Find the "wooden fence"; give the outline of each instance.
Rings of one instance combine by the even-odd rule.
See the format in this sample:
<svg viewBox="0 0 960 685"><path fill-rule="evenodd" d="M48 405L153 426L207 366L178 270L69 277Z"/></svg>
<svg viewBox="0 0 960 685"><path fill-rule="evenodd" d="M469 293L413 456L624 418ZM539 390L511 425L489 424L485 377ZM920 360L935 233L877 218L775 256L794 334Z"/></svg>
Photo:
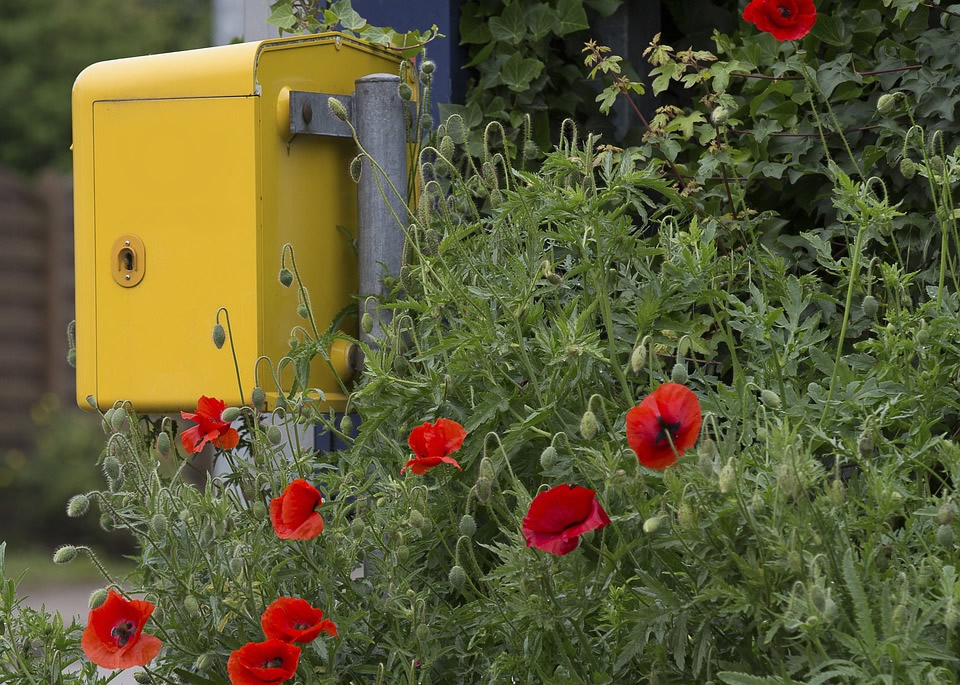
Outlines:
<svg viewBox="0 0 960 685"><path fill-rule="evenodd" d="M66 405L74 404L74 370L66 362L67 346L65 330L74 313L73 233L72 186L69 177L51 173L29 183L0 169L0 459L8 449L26 447L30 434L30 408L47 393L53 393Z"/></svg>

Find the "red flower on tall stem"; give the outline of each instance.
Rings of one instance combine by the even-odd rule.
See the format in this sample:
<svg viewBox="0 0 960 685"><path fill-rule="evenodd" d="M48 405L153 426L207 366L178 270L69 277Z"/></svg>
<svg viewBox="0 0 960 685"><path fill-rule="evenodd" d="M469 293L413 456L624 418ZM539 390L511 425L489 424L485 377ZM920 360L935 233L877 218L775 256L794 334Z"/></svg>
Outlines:
<svg viewBox="0 0 960 685"><path fill-rule="evenodd" d="M702 417L698 398L688 387L675 383L668 383L660 386L637 406L629 410L626 416L626 435L628 443L644 466L654 469L664 469L674 463L684 452L695 444L701 427Z"/></svg>
<svg viewBox="0 0 960 685"><path fill-rule="evenodd" d="M185 450L190 454L200 452L208 441L212 443L217 447L226 450L235 448L240 440L237 430L231 427L230 423L221 420L221 415L226 406L225 402L219 399L202 396L199 400L196 413L181 412L182 418L196 422L197 425L182 432L181 441Z"/></svg>
<svg viewBox="0 0 960 685"><path fill-rule="evenodd" d="M232 652L228 660L227 669L232 685L275 685L291 679L296 673L301 651L299 647L281 640L269 639L263 642L257 643L251 642Z"/></svg>
<svg viewBox="0 0 960 685"><path fill-rule="evenodd" d="M527 547L534 547L558 555L564 555L574 550L579 545L579 536L591 530L602 528L610 523L610 519L596 498L594 490L573 485L563 484L540 493L534 498L522 523L522 531L526 539Z"/></svg>
<svg viewBox="0 0 960 685"><path fill-rule="evenodd" d="M104 603L89 613L88 623L82 635L81 646L88 659L99 666L111 669L123 669L135 666L144 666L155 658L162 648L162 642L154 636L142 632L146 622L154 610L154 605L148 601L136 600L127 600L111 588Z"/></svg>
<svg viewBox="0 0 960 685"><path fill-rule="evenodd" d="M743 19L754 24L762 31L770 33L779 41L795 40L805 37L817 21L817 12L813 0L751 0L743 12Z"/></svg>
<svg viewBox="0 0 960 685"><path fill-rule="evenodd" d="M338 635L336 625L328 619L324 619L322 610L313 607L304 599L281 597L269 605L261 616L261 623L265 636L269 639L278 639L287 642L298 642L305 643L316 639L321 632L325 632L334 637Z"/></svg>
<svg viewBox="0 0 960 685"><path fill-rule="evenodd" d="M304 479L298 479L291 482L285 489L281 496L273 499L270 504L270 517L273 528L278 538L304 540L316 537L323 531L324 525L323 519L316 509L322 504L323 498L320 492Z"/></svg>
<svg viewBox="0 0 960 685"><path fill-rule="evenodd" d="M415 458L408 461L401 471L401 475L408 467L417 475L422 475L434 467L442 463L450 464L461 470L459 462L448 456L460 448L467 434L464 428L458 422L440 417L434 424L426 422L412 431L408 439L408 443L414 453Z"/></svg>

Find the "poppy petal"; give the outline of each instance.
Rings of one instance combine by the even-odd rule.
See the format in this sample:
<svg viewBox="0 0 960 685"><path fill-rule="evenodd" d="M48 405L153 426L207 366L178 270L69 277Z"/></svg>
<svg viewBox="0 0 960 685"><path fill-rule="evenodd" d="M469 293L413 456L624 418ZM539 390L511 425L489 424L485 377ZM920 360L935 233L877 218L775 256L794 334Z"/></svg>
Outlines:
<svg viewBox="0 0 960 685"><path fill-rule="evenodd" d="M218 439L214 440L214 444L219 448L225 450L229 450L235 448L239 442L239 435L237 430L231 427L231 428L221 435Z"/></svg>
<svg viewBox="0 0 960 685"><path fill-rule="evenodd" d="M320 514L315 512L294 529L291 534L289 539L311 539L321 534L324 529L324 521Z"/></svg>
<svg viewBox="0 0 960 685"><path fill-rule="evenodd" d="M199 426L194 426L181 433L181 442L185 450L189 453L197 453L202 449L203 443L203 435L200 431Z"/></svg>

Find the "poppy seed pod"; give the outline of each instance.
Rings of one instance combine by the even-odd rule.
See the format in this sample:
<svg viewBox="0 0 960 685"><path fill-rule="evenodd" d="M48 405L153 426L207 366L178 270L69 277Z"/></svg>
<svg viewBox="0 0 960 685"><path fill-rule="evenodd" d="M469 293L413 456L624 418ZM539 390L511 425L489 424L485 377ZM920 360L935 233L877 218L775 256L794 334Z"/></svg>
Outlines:
<svg viewBox="0 0 960 685"><path fill-rule="evenodd" d="M361 322L360 323L362 332L366 334L372 333L374 321L372 315L368 312L364 312L361 318Z"/></svg>
<svg viewBox="0 0 960 685"><path fill-rule="evenodd" d="M169 435L166 431L162 431L157 435L156 447L159 454L164 457L169 457L172 453L172 444Z"/></svg>
<svg viewBox="0 0 960 685"><path fill-rule="evenodd" d="M540 463L543 469L550 469L556 464L557 458L557 450L551 445L550 445L544 449L540 456Z"/></svg>
<svg viewBox="0 0 960 685"><path fill-rule="evenodd" d="M957 507L950 501L946 501L938 508L937 515L938 522L942 525L950 525L955 520L957 512Z"/></svg>
<svg viewBox="0 0 960 685"><path fill-rule="evenodd" d="M240 409L236 407L226 407L221 413L221 420L225 422L230 423L238 419L240 415Z"/></svg>
<svg viewBox="0 0 960 685"><path fill-rule="evenodd" d="M183 604L184 609L186 610L188 614L195 616L199 614L199 601L195 596L191 595L187 595L184 599Z"/></svg>
<svg viewBox="0 0 960 685"><path fill-rule="evenodd" d="M224 327L218 323L213 327L212 334L212 339L213 343L217 349L221 349L224 345L226 340L226 333Z"/></svg>
<svg viewBox="0 0 960 685"><path fill-rule="evenodd" d="M722 494L728 494L733 491L735 484L736 474L733 462L733 458L730 458L721 470L719 476L718 483L719 489Z"/></svg>
<svg viewBox="0 0 960 685"><path fill-rule="evenodd" d="M466 537L471 538L475 535L477 528L474 518L469 513L462 516L459 525L459 530L461 535Z"/></svg>
<svg viewBox="0 0 960 685"><path fill-rule="evenodd" d="M83 516L87 511L89 507L89 498L83 494L78 494L72 497L71 497L67 504L67 515L72 518L77 518Z"/></svg>
<svg viewBox="0 0 960 685"><path fill-rule="evenodd" d="M659 516L653 516L645 520L643 524L643 530L645 534L651 535L656 533L659 529L661 525L661 520Z"/></svg>
<svg viewBox="0 0 960 685"><path fill-rule="evenodd" d="M290 287L293 282L293 274L287 267L282 267L278 275L278 279L281 284L285 287Z"/></svg>
<svg viewBox="0 0 960 685"><path fill-rule="evenodd" d="M465 571L460 565L454 565L450 570L448 576L449 581L454 588L458 590L463 588L467 579Z"/></svg>
<svg viewBox="0 0 960 685"><path fill-rule="evenodd" d="M598 423L597 418L593 411L588 408L584 413L581 419L579 427L579 431L582 437L586 440L592 440L596 435L598 431Z"/></svg>
<svg viewBox="0 0 960 685"><path fill-rule="evenodd" d="M77 547L70 545L64 545L56 550L53 556L53 563L60 565L67 564L75 559L78 553Z"/></svg>
<svg viewBox="0 0 960 685"><path fill-rule="evenodd" d="M95 609L103 604L107 597L107 590L103 588L98 588L89 594L88 605L89 609Z"/></svg>
<svg viewBox="0 0 960 685"><path fill-rule="evenodd" d="M686 384L689 378L685 363L679 360L673 367L671 373L671 380L675 383L683 385Z"/></svg>
<svg viewBox="0 0 960 685"><path fill-rule="evenodd" d="M878 309L878 303L875 297L868 294L863 299L861 307L864 315L871 319L876 316Z"/></svg>
<svg viewBox="0 0 960 685"><path fill-rule="evenodd" d="M643 369L646 363L647 357L647 353L646 346L642 344L638 344L633 351L630 358L630 364L631 370L635 373L640 373Z"/></svg>
<svg viewBox="0 0 960 685"><path fill-rule="evenodd" d="M917 170L917 164L912 160L906 157L901 160L899 167L901 174L908 180L912 179L915 177Z"/></svg>
<svg viewBox="0 0 960 685"><path fill-rule="evenodd" d="M348 122L348 116L345 108L342 102L334 97L329 97L327 102L329 110L338 119L344 122Z"/></svg>
<svg viewBox="0 0 960 685"><path fill-rule="evenodd" d="M270 425L266 431L266 436L271 445L279 445L282 440L282 434L279 428L275 425Z"/></svg>
<svg viewBox="0 0 960 685"><path fill-rule="evenodd" d="M954 547L954 533L951 525L940 525L937 530L936 534L936 538L939 544L948 549Z"/></svg>
<svg viewBox="0 0 960 685"><path fill-rule="evenodd" d="M779 409L781 406L781 399L778 394L768 389L761 390L760 396L761 400L766 407L773 409Z"/></svg>

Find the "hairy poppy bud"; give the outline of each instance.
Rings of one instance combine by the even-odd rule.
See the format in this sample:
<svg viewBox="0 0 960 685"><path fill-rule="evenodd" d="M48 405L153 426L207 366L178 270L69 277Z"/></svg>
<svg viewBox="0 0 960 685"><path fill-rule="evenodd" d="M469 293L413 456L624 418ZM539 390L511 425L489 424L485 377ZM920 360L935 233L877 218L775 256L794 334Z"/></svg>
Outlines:
<svg viewBox="0 0 960 685"><path fill-rule="evenodd" d="M104 458L102 466L105 476L112 481L118 480L120 473L120 463L114 456L109 455Z"/></svg>
<svg viewBox="0 0 960 685"><path fill-rule="evenodd" d="M75 348L70 348L67 353L66 359L68 364L72 367L76 367L76 352Z"/></svg>
<svg viewBox="0 0 960 685"><path fill-rule="evenodd" d="M761 390L760 398L764 405L772 409L779 409L781 406L781 399L778 394L768 389Z"/></svg>
<svg viewBox="0 0 960 685"><path fill-rule="evenodd" d="M879 97L876 107L878 113L885 116L891 113L897 107L897 97L893 94L885 93Z"/></svg>
<svg viewBox="0 0 960 685"><path fill-rule="evenodd" d="M392 365L394 372L399 376L404 376L409 368L409 364L405 357L399 354L394 357Z"/></svg>
<svg viewBox="0 0 960 685"><path fill-rule="evenodd" d="M943 525L950 525L955 520L957 512L957 507L950 501L946 501L938 508L937 515L938 522Z"/></svg>
<svg viewBox="0 0 960 685"><path fill-rule="evenodd" d="M579 429L581 436L587 440L591 440L596 436L598 429L598 422L595 414L588 408L583 415L580 422Z"/></svg>
<svg viewBox="0 0 960 685"><path fill-rule="evenodd" d="M226 407L222 412L220 417L223 422L231 423L239 418L240 414L240 409L236 407Z"/></svg>
<svg viewBox="0 0 960 685"><path fill-rule="evenodd" d="M255 519L263 519L266 515L266 507L263 502L258 500L252 504L250 509L251 513Z"/></svg>
<svg viewBox="0 0 960 685"><path fill-rule="evenodd" d="M185 507L179 511L178 517L182 522L187 523L192 522L194 518L192 510L187 507Z"/></svg>
<svg viewBox="0 0 960 685"><path fill-rule="evenodd" d="M955 629L960 623L960 613L953 598L951 598L946 605L943 622L946 627L951 630Z"/></svg>
<svg viewBox="0 0 960 685"><path fill-rule="evenodd" d="M90 593L88 600L88 607L91 609L96 609L104 603L108 594L107 590L103 588L98 588Z"/></svg>
<svg viewBox="0 0 960 685"><path fill-rule="evenodd" d="M944 161L942 157L938 155L933 155L935 156L930 157L928 165L931 171L936 174L943 174L944 170Z"/></svg>
<svg viewBox="0 0 960 685"><path fill-rule="evenodd" d="M402 82L398 85L397 92L399 98L405 101L409 101L412 99L413 93L412 87L406 82Z"/></svg>
<svg viewBox="0 0 960 685"><path fill-rule="evenodd" d="M87 512L90 503L88 497L84 494L78 494L72 497L71 497L67 504L67 515L72 518L77 518L82 516Z"/></svg>
<svg viewBox="0 0 960 685"><path fill-rule="evenodd" d="M405 564L409 560L410 552L409 548L405 545L400 545L396 551L397 559L400 564Z"/></svg>
<svg viewBox="0 0 960 685"><path fill-rule="evenodd" d="M448 160L452 160L455 149L453 139L449 135L445 135L441 140L439 146L439 152L441 156Z"/></svg>
<svg viewBox="0 0 960 685"><path fill-rule="evenodd" d="M143 685L153 683L153 679L150 673L146 671L141 670L134 673L134 679L136 683ZM154 613L154 618L156 615Z"/></svg>
<svg viewBox="0 0 960 685"><path fill-rule="evenodd" d="M99 524L102 529L108 532L113 529L113 519L109 513L103 512L99 519Z"/></svg>
<svg viewBox="0 0 960 685"><path fill-rule="evenodd" d="M361 539L365 532L365 525L361 517L356 516L351 523L350 529L353 536L357 539Z"/></svg>
<svg viewBox="0 0 960 685"><path fill-rule="evenodd" d="M271 445L279 445L282 440L282 434L278 426L274 425L270 425L266 430L266 436Z"/></svg>
<svg viewBox="0 0 960 685"><path fill-rule="evenodd" d="M305 319L309 318L309 310L305 303L300 303L297 309L297 313L301 318Z"/></svg>
<svg viewBox="0 0 960 685"><path fill-rule="evenodd" d="M696 527L697 521L696 513L690 503L684 500L681 504L678 510L677 517L677 521L680 527L685 530L688 530Z"/></svg>
<svg viewBox="0 0 960 685"><path fill-rule="evenodd" d="M352 434L354 427L353 422L348 414L344 414L340 421L340 431L345 435L349 436Z"/></svg>
<svg viewBox="0 0 960 685"><path fill-rule="evenodd" d="M417 639L422 642L426 640L429 635L429 626L423 623L420 623L415 630L415 634Z"/></svg>
<svg viewBox="0 0 960 685"><path fill-rule="evenodd" d="M645 534L651 535L655 533L659 530L661 524L661 520L659 516L653 516L645 520L643 524L643 530Z"/></svg>
<svg viewBox="0 0 960 685"><path fill-rule="evenodd" d="M828 496L829 500L833 506L838 507L842 505L846 500L846 487L840 479L836 478L831 482L828 492Z"/></svg>
<svg viewBox="0 0 960 685"><path fill-rule="evenodd" d="M251 392L251 402L254 407L259 410L263 409L265 405L265 394L262 388L256 385Z"/></svg>
<svg viewBox="0 0 960 685"><path fill-rule="evenodd" d="M722 494L728 494L734 490L736 474L733 462L733 458L730 458L721 470L719 476L719 489Z"/></svg>
<svg viewBox="0 0 960 685"><path fill-rule="evenodd" d="M121 432L125 433L127 428L129 427L129 420L126 411L122 409L116 409L111 418L111 427L116 432Z"/></svg>
<svg viewBox="0 0 960 685"><path fill-rule="evenodd" d="M951 525L940 525L937 530L936 534L936 538L939 544L946 548L952 548L954 544L954 533Z"/></svg>
<svg viewBox="0 0 960 685"><path fill-rule="evenodd" d="M157 435L156 445L157 451L162 457L170 457L172 453L172 444L168 433L164 430Z"/></svg>
<svg viewBox="0 0 960 685"><path fill-rule="evenodd" d="M671 373L671 380L675 383L682 385L686 384L689 378L685 363L679 360L673 367Z"/></svg>
<svg viewBox="0 0 960 685"><path fill-rule="evenodd" d="M475 535L477 528L474 518L469 513L462 516L459 525L459 530L461 535L466 537L471 538Z"/></svg>
<svg viewBox="0 0 960 685"><path fill-rule="evenodd" d="M899 168L902 175L909 180L915 177L917 170L917 164L912 160L906 157L901 160Z"/></svg>
<svg viewBox="0 0 960 685"><path fill-rule="evenodd" d="M167 529L167 522L166 517L159 513L152 515L149 523L149 527L152 534L157 537L161 537L165 536Z"/></svg>
<svg viewBox="0 0 960 685"><path fill-rule="evenodd" d="M290 287L293 281L293 274L287 267L282 267L279 272L278 279L281 284L285 287Z"/></svg>
<svg viewBox="0 0 960 685"><path fill-rule="evenodd" d="M74 560L78 553L77 547L70 545L65 545L58 548L53 555L53 562L60 565L66 564Z"/></svg>
<svg viewBox="0 0 960 685"><path fill-rule="evenodd" d="M423 528L424 520L423 516L421 512L413 508L410 513L408 519L409 524L414 528L419 530Z"/></svg>
<svg viewBox="0 0 960 685"><path fill-rule="evenodd" d="M454 565L450 570L448 576L449 581L454 588L458 590L463 588L467 579L465 571L461 565Z"/></svg>
<svg viewBox="0 0 960 685"><path fill-rule="evenodd" d="M819 585L813 584L809 590L809 594L811 602L818 612L824 612L827 596L823 588Z"/></svg>
<svg viewBox="0 0 960 685"><path fill-rule="evenodd" d="M868 294L863 298L862 305L862 310L865 316L872 319L876 316L878 309L878 303L875 297Z"/></svg>
<svg viewBox="0 0 960 685"><path fill-rule="evenodd" d="M719 126L725 124L729 118L730 111L725 106L719 106L714 108L710 117L711 121L715 126Z"/></svg>
<svg viewBox="0 0 960 685"><path fill-rule="evenodd" d="M488 503L492 495L492 482L488 479L482 477L477 480L475 487L477 499L480 503L484 504Z"/></svg>
<svg viewBox="0 0 960 685"><path fill-rule="evenodd" d="M340 102L336 97L329 97L327 102L329 110L338 119L344 122L348 122L348 116L345 108L342 102Z"/></svg>
<svg viewBox="0 0 960 685"><path fill-rule="evenodd" d="M191 595L187 595L184 599L183 604L184 609L186 610L188 614L195 616L199 614L199 601L195 596Z"/></svg>
<svg viewBox="0 0 960 685"><path fill-rule="evenodd" d="M216 658L215 653L207 652L198 657L196 661L196 668L201 671L206 671L214 665Z"/></svg>
<svg viewBox="0 0 960 685"><path fill-rule="evenodd" d="M349 165L349 174L351 178L355 183L359 183L361 179L363 168L362 159L363 161L362 155L356 155L351 161Z"/></svg>
<svg viewBox="0 0 960 685"><path fill-rule="evenodd" d="M421 129L425 132L429 132L433 128L434 122L432 115L428 113L424 113L421 117L420 124Z"/></svg>
<svg viewBox="0 0 960 685"><path fill-rule="evenodd" d="M242 576L244 569L244 561L242 557L238 556L234 556L228 561L229 568L234 578L239 578Z"/></svg>
<svg viewBox="0 0 960 685"><path fill-rule="evenodd" d="M630 358L630 364L631 370L635 373L640 373L643 369L646 363L647 357L647 353L646 346L642 344L638 344L633 351Z"/></svg>
<svg viewBox="0 0 960 685"><path fill-rule="evenodd" d="M216 530L212 524L209 524L204 527L199 537L199 541L202 546L207 547L212 543L216 536Z"/></svg>
<svg viewBox="0 0 960 685"><path fill-rule="evenodd" d="M111 419L115 410L111 408L104 413L101 423L101 426L104 433L108 435L112 433Z"/></svg>
<svg viewBox="0 0 960 685"><path fill-rule="evenodd" d="M431 74L435 71L436 65L433 61L429 60L424 60L421 66L421 72L427 74Z"/></svg>
<svg viewBox="0 0 960 685"><path fill-rule="evenodd" d="M532 160L537 159L540 155L540 150L536 143L532 140L528 140L524 143L523 150L523 158L527 160Z"/></svg>
<svg viewBox="0 0 960 685"><path fill-rule="evenodd" d="M550 469L555 465L557 458L557 450L551 445L550 445L544 449L540 456L540 463L543 469Z"/></svg>
<svg viewBox="0 0 960 685"><path fill-rule="evenodd" d="M368 312L364 312L361 318L361 322L360 323L362 332L366 334L372 333L374 321L372 315Z"/></svg>
<svg viewBox="0 0 960 685"><path fill-rule="evenodd" d="M864 459L872 459L875 452L875 446L871 438L864 432L859 438L857 446L860 457Z"/></svg>
<svg viewBox="0 0 960 685"><path fill-rule="evenodd" d="M221 349L225 345L226 336L225 329L221 324L217 323L213 328L212 335L212 339L213 343L217 349Z"/></svg>

